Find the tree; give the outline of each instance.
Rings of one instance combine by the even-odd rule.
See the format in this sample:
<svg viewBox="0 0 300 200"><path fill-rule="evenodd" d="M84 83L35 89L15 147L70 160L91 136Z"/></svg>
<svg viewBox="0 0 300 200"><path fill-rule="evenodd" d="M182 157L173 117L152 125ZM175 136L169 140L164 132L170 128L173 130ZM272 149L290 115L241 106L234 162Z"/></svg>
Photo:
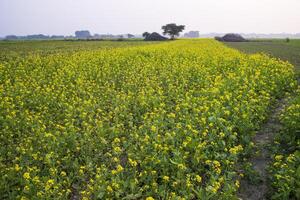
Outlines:
<svg viewBox="0 0 300 200"><path fill-rule="evenodd" d="M145 38L146 38L151 34L149 32L145 32L141 35Z"/></svg>
<svg viewBox="0 0 300 200"><path fill-rule="evenodd" d="M179 36L179 33L183 31L185 28L185 26L183 25L177 25L174 23L170 23L172 24L168 24L164 26L162 26L164 36L165 35L169 35L173 41L174 38L175 40L175 36Z"/></svg>

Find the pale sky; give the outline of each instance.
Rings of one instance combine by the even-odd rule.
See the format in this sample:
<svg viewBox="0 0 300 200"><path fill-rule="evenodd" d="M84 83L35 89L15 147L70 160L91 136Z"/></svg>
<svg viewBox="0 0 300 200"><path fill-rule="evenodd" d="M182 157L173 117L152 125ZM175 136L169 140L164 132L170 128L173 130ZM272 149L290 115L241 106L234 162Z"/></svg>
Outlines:
<svg viewBox="0 0 300 200"><path fill-rule="evenodd" d="M0 0L0 36L10 35L8 34L22 35L42 33L48 35L74 35L75 30L90 30L91 33L107 33L118 34L127 33L140 34L146 31L150 32L155 31L159 32L162 25L173 22L179 24L186 25L186 31L193 30L197 30L201 33L217 32L258 33L300 33L300 0Z"/></svg>

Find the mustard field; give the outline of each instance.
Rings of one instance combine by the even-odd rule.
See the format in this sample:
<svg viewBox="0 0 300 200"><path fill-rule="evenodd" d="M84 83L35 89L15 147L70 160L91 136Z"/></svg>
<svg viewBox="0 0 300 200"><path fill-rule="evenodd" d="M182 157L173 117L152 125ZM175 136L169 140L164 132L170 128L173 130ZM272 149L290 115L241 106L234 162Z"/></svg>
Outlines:
<svg viewBox="0 0 300 200"><path fill-rule="evenodd" d="M250 139L264 121L274 100L297 87L292 64L257 54L248 56L211 39L199 39L197 40L181 40L143 45L124 45L111 48L74 50L67 53L60 51L49 53L34 52L24 55L7 53L0 62L0 199L149 199L236 199L241 179L244 175L241 164L254 145Z"/></svg>

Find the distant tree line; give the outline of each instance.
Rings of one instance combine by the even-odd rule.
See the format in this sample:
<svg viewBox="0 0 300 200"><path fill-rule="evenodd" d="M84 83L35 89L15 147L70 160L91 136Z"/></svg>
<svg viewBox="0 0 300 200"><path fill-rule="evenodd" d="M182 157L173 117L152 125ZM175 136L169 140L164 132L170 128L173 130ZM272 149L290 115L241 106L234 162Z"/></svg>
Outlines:
<svg viewBox="0 0 300 200"><path fill-rule="evenodd" d="M41 34L35 34L35 35L19 36L13 35L9 35L4 38L4 39L9 40L42 40L59 39L65 39L66 37L62 35L54 35L50 36Z"/></svg>
<svg viewBox="0 0 300 200"><path fill-rule="evenodd" d="M117 35L109 34L96 34L92 35L88 30L80 30L82 31L77 31L75 32L75 36L54 35L51 36L42 34L38 34L23 36L9 35L2 39L9 40L54 40L73 39L78 39L82 40L91 39L91 40L96 39L122 39L127 38L132 39L130 38L135 38L136 36L132 34L122 34Z"/></svg>

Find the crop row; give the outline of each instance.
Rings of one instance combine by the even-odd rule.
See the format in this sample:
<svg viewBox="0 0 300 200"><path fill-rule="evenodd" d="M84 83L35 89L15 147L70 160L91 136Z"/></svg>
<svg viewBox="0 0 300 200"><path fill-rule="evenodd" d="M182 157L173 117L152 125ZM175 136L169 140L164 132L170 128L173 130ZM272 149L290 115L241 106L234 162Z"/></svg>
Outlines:
<svg viewBox="0 0 300 200"><path fill-rule="evenodd" d="M284 200L293 199L300 199L300 150L300 88L298 88L297 92L296 92L285 109L281 115L281 122L283 127L280 133L276 137L275 143L273 146L273 161L269 167L271 178L272 195L272 199Z"/></svg>

